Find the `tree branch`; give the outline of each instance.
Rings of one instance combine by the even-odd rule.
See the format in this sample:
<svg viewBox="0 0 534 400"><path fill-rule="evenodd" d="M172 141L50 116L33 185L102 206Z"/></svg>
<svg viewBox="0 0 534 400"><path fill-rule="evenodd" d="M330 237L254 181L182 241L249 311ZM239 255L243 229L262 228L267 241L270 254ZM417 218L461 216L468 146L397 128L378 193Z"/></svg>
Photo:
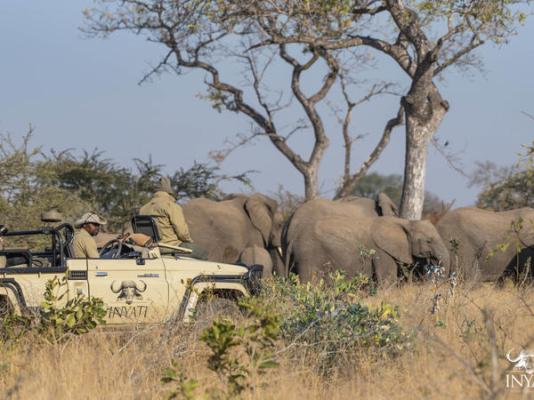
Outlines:
<svg viewBox="0 0 534 400"><path fill-rule="evenodd" d="M398 126L404 123L404 108L401 104L396 116L388 121L384 129L381 139L371 153L366 161L364 161L359 169L347 179L345 179L342 185L338 190L335 196L335 199L343 198L349 195L356 184L367 172L370 167L379 157L389 142L393 129Z"/></svg>

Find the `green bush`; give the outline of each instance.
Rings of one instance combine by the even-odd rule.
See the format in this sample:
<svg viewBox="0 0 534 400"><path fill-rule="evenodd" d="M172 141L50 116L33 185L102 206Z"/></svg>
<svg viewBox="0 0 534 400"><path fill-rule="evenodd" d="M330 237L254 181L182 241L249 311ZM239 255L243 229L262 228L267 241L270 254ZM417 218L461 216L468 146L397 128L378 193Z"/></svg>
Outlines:
<svg viewBox="0 0 534 400"><path fill-rule="evenodd" d="M296 278L285 280L276 280L266 284L260 297L256 301L265 307L274 309L284 317L280 327L282 339L297 352L312 352L318 355L318 367L324 374L334 368L342 368L345 362L357 361L359 350L364 350L367 355L379 357L396 355L410 344L409 336L401 328L398 322L399 311L396 307L384 303L375 308L362 304L362 297L368 295L366 291L369 287L369 279L361 275L348 280L342 272L336 272L314 284L300 284Z"/></svg>
<svg viewBox="0 0 534 400"><path fill-rule="evenodd" d="M59 304L69 291L63 289L63 293L59 293L67 282L65 276L61 280L56 277L48 281L45 289L44 300L41 306L39 332L56 339L61 338L68 334L80 335L93 329L100 324L105 324L105 319L106 311L102 300L94 297L88 298L79 293L70 299L63 305Z"/></svg>
<svg viewBox="0 0 534 400"><path fill-rule="evenodd" d="M252 378L265 373L271 368L277 367L280 357L284 355L295 362L301 357L307 361L316 360L317 371L327 376L334 371L341 371L350 363L358 362L360 354L375 358L394 357L411 345L411 337L401 327L398 321L399 313L397 307L383 303L376 308L363 304L363 299L374 289L368 277L361 275L348 279L342 272L337 272L313 284L301 284L296 277L263 281L262 291L259 296L241 299L240 304L244 311L244 318L238 322L228 319L216 320L204 332L201 339L208 347L210 351L207 361L207 367L216 373L224 389L214 388L212 384L205 386L193 379L189 379L177 360L164 372L162 383L174 383L174 388L167 398L174 399L211 398L220 399L232 399L241 397L251 386ZM207 387L200 393L196 392L200 386Z"/></svg>
<svg viewBox="0 0 534 400"><path fill-rule="evenodd" d="M89 332L100 324L106 324L104 319L106 312L103 301L98 298L87 298L79 293L65 302L62 301L69 291L65 288L67 281L65 277L61 279L55 277L46 283L44 299L38 312L33 314L29 313L22 315L15 314L13 310L6 308L0 312L0 343L12 343L26 335L33 332L43 339L54 342L61 340L71 335L78 335Z"/></svg>
<svg viewBox="0 0 534 400"><path fill-rule="evenodd" d="M280 332L280 316L262 305L255 299L240 301L246 315L244 321L238 324L229 319L216 320L203 332L201 339L211 351L207 361L207 368L216 373L223 388L211 386L205 389L201 398L222 399L235 399L243 395L245 391L252 389L250 382L253 376L262 375L268 370L278 366L274 351ZM175 360L170 368L165 369L161 382L165 384L174 383L175 387L168 395L167 399L188 399L199 398L195 390L200 386L197 380L187 378L186 374Z"/></svg>

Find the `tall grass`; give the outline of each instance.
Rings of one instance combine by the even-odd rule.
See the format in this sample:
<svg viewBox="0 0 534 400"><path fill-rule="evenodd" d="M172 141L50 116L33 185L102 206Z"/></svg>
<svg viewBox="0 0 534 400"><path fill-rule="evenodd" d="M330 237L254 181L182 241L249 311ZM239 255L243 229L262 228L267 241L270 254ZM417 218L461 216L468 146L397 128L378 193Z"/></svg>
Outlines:
<svg viewBox="0 0 534 400"><path fill-rule="evenodd" d="M459 285L452 294L448 286L438 287L429 283L406 285L378 291L376 295L361 294L360 301L372 308L385 303L398 305L398 322L411 338L411 343L392 357L375 352L366 347L344 347L341 361L338 368L320 369L324 359L320 346L306 352L306 343L295 344L282 339L277 343L276 354L279 366L261 375L254 375L249 379L252 390L245 392L244 399L352 399L356 398L403 399L500 398L514 395L506 390L504 376L512 366L505 358L506 352L534 348L534 289L527 287L507 287L497 288L493 285ZM218 376L208 368L209 349L200 339L203 330L194 326L152 326L118 330L100 329L56 343L44 341L31 333L14 342L4 343L0 348L0 398L16 399L164 399L170 388L160 382L164 370L174 364L189 378L199 382L198 394L204 393L204 388L221 386ZM270 300L274 303L288 301L281 295ZM437 291L442 295L437 308L435 302Z"/></svg>

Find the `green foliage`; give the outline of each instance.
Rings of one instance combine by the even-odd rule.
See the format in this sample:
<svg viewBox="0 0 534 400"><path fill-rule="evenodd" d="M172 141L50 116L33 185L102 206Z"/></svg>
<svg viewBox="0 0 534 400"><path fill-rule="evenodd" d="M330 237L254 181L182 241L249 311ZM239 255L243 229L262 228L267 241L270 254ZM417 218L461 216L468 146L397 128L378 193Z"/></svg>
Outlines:
<svg viewBox="0 0 534 400"><path fill-rule="evenodd" d="M16 144L9 136L0 136L0 207L1 223L13 230L20 229L31 229L44 225L40 220L40 213L55 207L64 215L67 220L71 220L82 214L84 210L92 206L88 203L82 200L77 194L54 185L48 185L40 178L54 174L47 163L40 163L42 152L40 148L31 148L30 143L32 137L29 133L20 144Z"/></svg>
<svg viewBox="0 0 534 400"><path fill-rule="evenodd" d="M216 387L211 383L201 392L199 382L188 377L177 361L163 372L162 383L175 385L168 398L177 399L208 398L221 399L241 398L252 389L251 382L258 382L257 377L278 366L278 357L286 352L292 361L302 357L308 360L313 359L316 364L310 365L326 376L335 371L342 372L348 364L360 362L360 356L381 358L393 357L411 346L411 336L404 332L398 322L399 312L397 307L385 303L372 307L363 304L363 298L374 290L368 277L361 275L348 279L342 272L336 272L314 284L301 284L296 277L263 281L263 288L259 296L240 299L239 303L245 312L244 319L237 322L230 319L215 320L203 333L201 339L209 349L207 367L218 375L221 386Z"/></svg>
<svg viewBox="0 0 534 400"><path fill-rule="evenodd" d="M216 397L227 398L234 398L242 394L245 390L250 389L248 378L255 374L263 374L269 369L277 366L274 356L273 350L280 331L279 316L263 308L259 302L252 300L245 300L241 303L248 313L248 317L243 324L238 326L230 320L216 321L203 333L202 338L212 352L208 360L208 368L217 373L226 388L225 392L216 392Z"/></svg>
<svg viewBox="0 0 534 400"><path fill-rule="evenodd" d="M67 300L68 290L66 276L61 279L55 277L47 281L45 288L44 300L37 313L26 313L18 316L13 309L0 298L0 342L4 344L16 342L24 336L34 332L41 338L54 342L64 339L69 335L80 335L88 332L105 322L106 311L102 300L94 297L88 298L79 293Z"/></svg>
<svg viewBox="0 0 534 400"><path fill-rule="evenodd" d="M51 173L46 176L39 176L42 183L47 186L58 187L70 193L75 193L85 202L92 205L94 210L107 217L112 227L116 229L121 227L124 222L129 220L133 208L148 201L154 189L157 179L161 173L162 165L154 165L151 159L145 161L134 159L135 167L134 171L117 165L110 160L104 157L103 152L95 150L91 153L84 151L81 158L70 151L56 152L37 163L41 166L46 166Z"/></svg>
<svg viewBox="0 0 534 400"><path fill-rule="evenodd" d="M471 185L482 186L482 191L478 194L477 206L483 208L501 211L524 207L534 207L534 153L531 147L525 147L525 152L520 157L519 161L513 166L509 168L498 167L494 164L490 162L480 163L471 180Z"/></svg>
<svg viewBox="0 0 534 400"><path fill-rule="evenodd" d="M399 206L402 193L403 183L403 176L396 174L384 175L376 172L372 172L362 177L354 188L351 194L355 196L364 197L374 199L378 194L382 192L389 196L396 205ZM442 200L434 194L429 191L425 192L425 197L423 209L423 214L427 214L441 211L444 206L445 206Z"/></svg>
<svg viewBox="0 0 534 400"><path fill-rule="evenodd" d="M400 202L402 191L403 179L401 175L393 174L387 175L383 175L376 172L372 172L362 177L352 191L352 195L374 199L381 191L386 194L398 205Z"/></svg>
<svg viewBox="0 0 534 400"><path fill-rule="evenodd" d="M474 0L467 2L464 0L426 0L422 1L412 1L413 5L420 11L422 17L437 19L445 17L451 19L469 19L473 25L481 28L481 34L487 35L487 39L498 42L513 29L514 24L518 23L523 24L526 18L526 14L516 7L520 3L516 0Z"/></svg>
<svg viewBox="0 0 534 400"><path fill-rule="evenodd" d="M90 331L100 324L106 324L104 319L106 312L102 299L92 297L88 298L79 293L65 302L62 301L68 293L66 276L61 279L55 277L47 282L44 295L44 300L41 306L39 332L53 339L59 339L68 334L79 335Z"/></svg>
<svg viewBox="0 0 534 400"><path fill-rule="evenodd" d="M344 362L355 362L359 351L363 350L370 356L393 356L404 349L409 345L409 337L403 331L398 323L398 308L388 304L382 304L378 307L372 308L362 304L362 297L366 291L372 292L373 288L367 276L360 275L348 280L342 272L329 274L328 279L322 279L315 283L300 284L296 278L276 281L265 287L257 301L275 309L284 317L281 326L281 336L288 343L292 343L296 351L313 352L319 357L318 367L324 374L335 368L343 368Z"/></svg>
<svg viewBox="0 0 534 400"><path fill-rule="evenodd" d="M252 183L249 176L250 170L240 174L231 176L229 175L221 174L219 166L211 166L205 163L199 163L195 162L193 166L186 170L182 168L175 172L171 179L171 183L178 199L187 199L191 198L204 197L216 200L223 198L225 194L220 187L221 182L232 181L238 182L249 188L252 188Z"/></svg>
<svg viewBox="0 0 534 400"><path fill-rule="evenodd" d="M201 397L205 397L217 399L233 399L241 397L245 391L252 389L250 379L254 376L265 374L268 370L278 366L274 352L275 346L280 334L280 316L264 306L256 299L243 299L240 303L246 313L246 318L243 323L237 324L231 320L227 319L213 321L211 325L203 333L201 339L211 351L207 361L207 367L217 374L224 388L209 387ZM166 369L161 380L164 384L173 383L177 386L169 395L168 399L188 399L197 398L195 391L198 387L198 382L187 378L176 362L173 362L172 366Z"/></svg>
<svg viewBox="0 0 534 400"><path fill-rule="evenodd" d="M192 379L188 379L185 373L174 360L171 367L165 369L162 376L161 381L162 384L169 384L173 383L177 387L167 394L167 399L170 400L178 399L189 400L197 399L198 398L195 393L199 385L198 381Z"/></svg>
<svg viewBox="0 0 534 400"><path fill-rule="evenodd" d="M158 179L161 175L163 166L154 163L150 158L146 161L134 159L135 166L133 170L118 165L106 158L102 151L83 152L81 156L70 150L46 153L40 147L31 147L32 133L25 136L20 144L15 143L9 136L0 136L0 214L3 218L0 222L12 230L37 228L43 225L40 219L41 212L56 208L64 217L66 222L73 222L85 212L92 210L105 217L109 222L107 229L118 230L131 218L132 210L146 203L153 194ZM206 164L196 163L189 169L180 168L171 177L172 185L180 199L198 197L218 198L225 195L218 185L224 181L236 181L250 187L251 183L247 172L233 176L221 174L218 167L213 167ZM29 243L22 247L32 247Z"/></svg>

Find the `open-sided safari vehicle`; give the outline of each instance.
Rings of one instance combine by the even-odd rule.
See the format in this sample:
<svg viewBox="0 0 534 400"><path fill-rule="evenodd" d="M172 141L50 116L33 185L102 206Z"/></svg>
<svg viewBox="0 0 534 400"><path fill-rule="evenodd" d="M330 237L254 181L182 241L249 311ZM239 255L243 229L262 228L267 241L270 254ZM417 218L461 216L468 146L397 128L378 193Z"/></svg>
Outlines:
<svg viewBox="0 0 534 400"><path fill-rule="evenodd" d="M262 273L262 267L235 265L197 260L188 256L187 250L157 244L158 232L151 218L137 215L133 220L134 232L140 232L152 236L153 244L149 247L140 247L123 240L113 240L101 249L101 259L77 259L72 257L71 248L74 231L71 225L67 224L33 230L11 232L0 226L0 233L4 242L4 249L0 250L0 309L8 307L19 313L38 309L42 303L46 282L55 277L67 279L67 294L63 300L79 295L102 298L107 308L106 320L108 324L154 323L171 319L189 321L207 292L211 297L238 298L242 296L249 296L255 292Z"/></svg>

